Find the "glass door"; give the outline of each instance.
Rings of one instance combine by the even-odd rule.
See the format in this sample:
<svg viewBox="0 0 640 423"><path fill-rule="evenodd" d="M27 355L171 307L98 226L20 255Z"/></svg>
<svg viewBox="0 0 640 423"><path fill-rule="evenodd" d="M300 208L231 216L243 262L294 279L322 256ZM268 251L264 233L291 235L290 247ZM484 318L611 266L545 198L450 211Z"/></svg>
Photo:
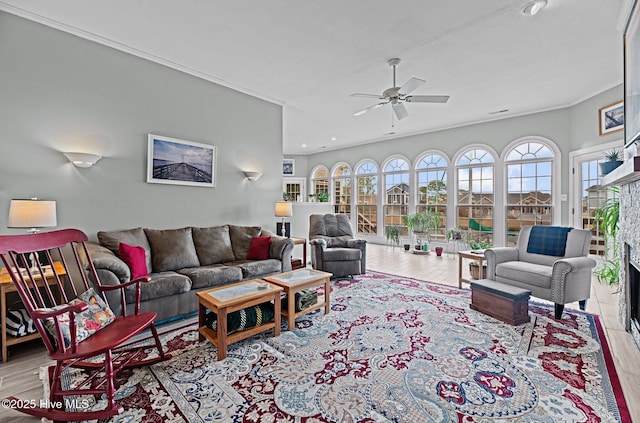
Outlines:
<svg viewBox="0 0 640 423"><path fill-rule="evenodd" d="M607 190L602 185L602 175L599 164L604 161L604 153L614 148L620 149L622 141L618 142L608 143L596 148L587 149L571 153L572 176L570 193L572 193L569 211L571 226L592 231L590 254L604 257L606 250L604 238L597 221L594 216L595 212L607 198Z"/></svg>

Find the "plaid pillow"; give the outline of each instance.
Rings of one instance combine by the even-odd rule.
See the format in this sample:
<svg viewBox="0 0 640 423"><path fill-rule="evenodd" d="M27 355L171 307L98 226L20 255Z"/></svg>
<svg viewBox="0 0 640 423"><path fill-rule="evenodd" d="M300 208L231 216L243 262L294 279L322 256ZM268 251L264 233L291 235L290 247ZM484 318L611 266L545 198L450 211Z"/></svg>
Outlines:
<svg viewBox="0 0 640 423"><path fill-rule="evenodd" d="M39 309L39 311L49 311L58 310L69 305L74 305L84 303L88 304L88 309L81 313L75 314L76 332L76 339L78 343L84 340L115 320L115 315L109 307L100 296L96 294L92 287L87 290L75 299L66 304L50 308ZM70 338L70 318L68 312L57 317L64 339L65 347L69 347L71 343ZM54 318L47 318L44 322L45 327L57 343L56 328Z"/></svg>

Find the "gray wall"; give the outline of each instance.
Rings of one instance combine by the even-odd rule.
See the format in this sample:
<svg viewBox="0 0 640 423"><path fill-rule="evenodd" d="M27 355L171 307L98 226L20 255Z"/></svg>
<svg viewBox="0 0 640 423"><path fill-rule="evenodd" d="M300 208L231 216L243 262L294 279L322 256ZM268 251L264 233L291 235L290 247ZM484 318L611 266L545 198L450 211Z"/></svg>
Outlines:
<svg viewBox="0 0 640 423"><path fill-rule="evenodd" d="M27 20L0 11L0 146L0 233L15 233L21 230L5 228L10 199L36 197L58 200L58 227L78 227L94 237L97 230L135 227L172 228L188 225L206 226L227 223L264 225L275 230L273 203L282 197L282 110L279 106ZM216 188L209 188L146 183L147 133L163 135L217 146ZM92 169L77 169L62 155L63 151L83 151L105 156ZM257 182L247 182L241 170L257 170L265 173Z"/></svg>
<svg viewBox="0 0 640 423"><path fill-rule="evenodd" d="M542 136L555 142L561 152L561 193L568 193L570 175L569 152L622 139L622 131L599 137L598 120L598 109L623 99L623 86L621 84L572 106L555 110L471 125L440 131L405 137L315 154L304 157L296 158L296 176L306 176L317 165L324 165L331 169L336 162L346 162L352 167L361 160L366 158L375 160L379 165L392 154L401 154L407 157L412 163L419 154L429 149L438 149L444 152L451 158L465 146L471 143L479 143L491 146L500 154L509 143L524 136ZM568 202L562 202L561 219L563 224L568 224ZM302 175L303 167L306 167L306 175Z"/></svg>

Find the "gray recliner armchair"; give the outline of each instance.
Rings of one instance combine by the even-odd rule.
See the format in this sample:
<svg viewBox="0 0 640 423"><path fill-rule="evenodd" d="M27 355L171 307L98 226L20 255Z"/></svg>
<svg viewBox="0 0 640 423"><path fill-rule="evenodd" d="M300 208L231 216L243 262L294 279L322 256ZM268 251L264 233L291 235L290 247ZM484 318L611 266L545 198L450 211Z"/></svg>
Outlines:
<svg viewBox="0 0 640 423"><path fill-rule="evenodd" d="M335 277L342 277L351 275L364 274L366 270L366 240L355 239L348 215L344 214L315 214L310 216L309 237L312 267L317 270L329 272Z"/></svg>
<svg viewBox="0 0 640 423"><path fill-rule="evenodd" d="M519 233L516 247L495 248L486 250L485 255L487 262L487 279L530 290L533 296L552 301L555 305L555 319L561 319L565 304L578 301L581 309L585 309L587 300L590 296L591 270L597 263L588 256L592 234L587 230L540 225L522 227Z"/></svg>

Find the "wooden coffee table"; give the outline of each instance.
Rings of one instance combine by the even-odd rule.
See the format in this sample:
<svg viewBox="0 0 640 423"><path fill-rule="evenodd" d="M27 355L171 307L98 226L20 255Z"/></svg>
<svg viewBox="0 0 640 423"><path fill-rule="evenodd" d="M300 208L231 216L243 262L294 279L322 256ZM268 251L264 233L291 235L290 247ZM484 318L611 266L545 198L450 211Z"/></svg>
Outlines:
<svg viewBox="0 0 640 423"><path fill-rule="evenodd" d="M282 287L287 295L287 308L282 310L282 314L287 318L289 330L293 330L295 326L295 319L323 307L325 308L325 314L328 314L330 310L330 278L333 274L311 269L299 269L263 278L268 282ZM324 298L308 308L297 312L295 310L295 294L307 288L319 287L324 284Z"/></svg>
<svg viewBox="0 0 640 423"><path fill-rule="evenodd" d="M207 339L218 348L218 361L225 359L227 355L227 346L238 341L273 328L275 337L280 334L281 318L281 303L280 298L283 288L276 285L270 284L258 279L254 279L208 290L197 292L199 304L199 340ZM274 320L256 327L240 331L227 335L227 314L270 301L274 302ZM209 329L205 324L207 308L217 315L217 330ZM263 290L258 287L267 285Z"/></svg>

